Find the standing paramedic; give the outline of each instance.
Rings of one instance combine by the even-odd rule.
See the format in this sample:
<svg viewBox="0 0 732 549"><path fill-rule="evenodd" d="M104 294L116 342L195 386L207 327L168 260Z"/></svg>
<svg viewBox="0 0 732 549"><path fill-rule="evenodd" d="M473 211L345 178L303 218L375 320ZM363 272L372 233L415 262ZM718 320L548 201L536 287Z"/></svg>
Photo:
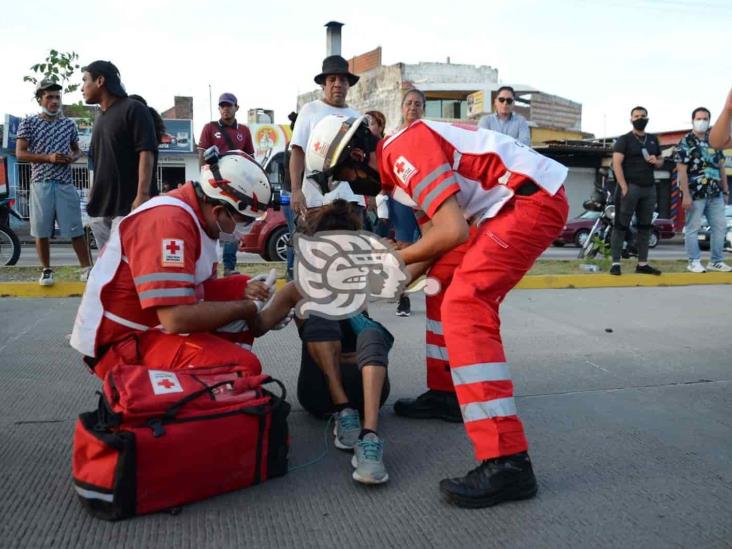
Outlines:
<svg viewBox="0 0 732 549"><path fill-rule="evenodd" d="M254 157L254 148L250 130L247 126L238 122L235 116L239 109L238 101L235 95L231 93L224 93L219 96L218 106L221 118L217 121L212 121L206 124L201 133L198 149L200 166L204 164L204 151L215 144L222 153L235 150L240 150ZM236 256L240 242L228 242L223 244L223 252L224 276L236 275Z"/></svg>
<svg viewBox="0 0 732 549"><path fill-rule="evenodd" d="M271 196L271 187L262 168L242 152L230 152L203 166L199 182L189 182L177 189L148 201L124 218L113 230L107 244L90 275L74 325L70 344L85 356L85 361L101 379L118 362L143 365L149 368L172 369L213 366L233 363L248 367L251 374L259 374L260 362L250 350L253 339L245 326L256 318L258 307L254 300L266 300L270 294L266 285L243 276L216 279L218 240L237 241L247 225L266 212Z"/></svg>
<svg viewBox="0 0 732 549"><path fill-rule="evenodd" d="M321 177L329 176L351 182L355 192L377 192L382 189L417 211L423 233L422 239L398 252L414 276L431 264L435 269L444 261L454 269L450 283L441 286L444 293L439 320L433 321L432 330L444 334L446 356L465 425L480 464L465 476L441 481L440 489L451 502L463 507L484 507L505 501L534 497L537 489L523 429L513 396L513 386L501 339L499 305L561 231L569 210L562 185L568 169L510 138L492 131L421 120L375 146L362 119L341 118L342 127L334 132L332 121L322 121L315 129L310 143L325 144L329 161L323 167ZM307 149L315 164L318 152Z"/></svg>

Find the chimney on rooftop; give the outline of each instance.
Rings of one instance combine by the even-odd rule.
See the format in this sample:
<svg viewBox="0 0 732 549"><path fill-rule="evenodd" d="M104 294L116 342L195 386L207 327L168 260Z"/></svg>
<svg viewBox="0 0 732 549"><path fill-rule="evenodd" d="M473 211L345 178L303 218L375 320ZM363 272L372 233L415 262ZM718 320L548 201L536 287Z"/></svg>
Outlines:
<svg viewBox="0 0 732 549"><path fill-rule="evenodd" d="M343 23L332 21L325 24L326 30L326 56L337 55L341 55L341 29Z"/></svg>

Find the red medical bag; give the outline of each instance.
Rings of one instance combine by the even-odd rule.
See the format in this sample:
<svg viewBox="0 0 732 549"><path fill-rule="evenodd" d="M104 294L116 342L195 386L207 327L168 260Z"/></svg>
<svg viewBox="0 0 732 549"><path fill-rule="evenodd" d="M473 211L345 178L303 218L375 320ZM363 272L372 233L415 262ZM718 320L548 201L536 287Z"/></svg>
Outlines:
<svg viewBox="0 0 732 549"><path fill-rule="evenodd" d="M141 514L170 509L219 494L249 486L286 473L289 442L287 418L291 406L285 401L285 388L280 382L264 375L246 376L238 366L180 370L155 370L136 365L118 364L107 375L97 411L80 414L76 424L73 445L72 469L75 488L83 504L93 516L108 520L117 520ZM281 396L275 396L261 386L273 382L281 388Z"/></svg>

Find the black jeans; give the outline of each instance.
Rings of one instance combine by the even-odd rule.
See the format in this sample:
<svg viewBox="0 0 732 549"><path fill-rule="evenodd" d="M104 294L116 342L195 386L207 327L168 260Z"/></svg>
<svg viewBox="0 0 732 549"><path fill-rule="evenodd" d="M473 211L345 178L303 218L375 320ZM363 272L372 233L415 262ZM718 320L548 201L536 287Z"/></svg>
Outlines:
<svg viewBox="0 0 732 549"><path fill-rule="evenodd" d="M620 186L616 188L615 202L616 208L615 220L611 242L612 262L620 262L623 243L634 212L637 220L637 235L636 239L638 251L638 262L646 262L648 258L649 242L652 226L652 220L656 205L657 197L655 185L651 186L640 186L629 183L627 194L621 198Z"/></svg>
<svg viewBox="0 0 732 549"><path fill-rule="evenodd" d="M297 392L298 400L305 410L319 418L325 418L334 412L334 406L328 388L327 379L310 354L307 349L307 342L341 341L341 353L357 353L356 362L341 362L340 369L343 387L350 403L363 414L363 386L361 370L366 364L388 367L388 347L383 337L378 330L366 329L357 336L353 331L348 321L335 321L311 315L300 327L300 335L303 341ZM389 395L390 389L388 377L386 378L379 403L383 405Z"/></svg>

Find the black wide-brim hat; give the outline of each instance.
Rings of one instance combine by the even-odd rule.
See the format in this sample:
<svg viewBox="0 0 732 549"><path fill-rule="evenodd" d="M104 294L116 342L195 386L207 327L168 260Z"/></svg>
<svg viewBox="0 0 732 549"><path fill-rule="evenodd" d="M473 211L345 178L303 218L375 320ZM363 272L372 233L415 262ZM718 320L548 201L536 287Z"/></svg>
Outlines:
<svg viewBox="0 0 732 549"><path fill-rule="evenodd" d="M360 77L354 74L349 71L348 63L344 58L339 55L332 55L324 59L322 65L322 72L314 77L314 81L319 85L323 85L327 76L330 75L345 75L347 78L350 86L354 85L358 82Z"/></svg>

